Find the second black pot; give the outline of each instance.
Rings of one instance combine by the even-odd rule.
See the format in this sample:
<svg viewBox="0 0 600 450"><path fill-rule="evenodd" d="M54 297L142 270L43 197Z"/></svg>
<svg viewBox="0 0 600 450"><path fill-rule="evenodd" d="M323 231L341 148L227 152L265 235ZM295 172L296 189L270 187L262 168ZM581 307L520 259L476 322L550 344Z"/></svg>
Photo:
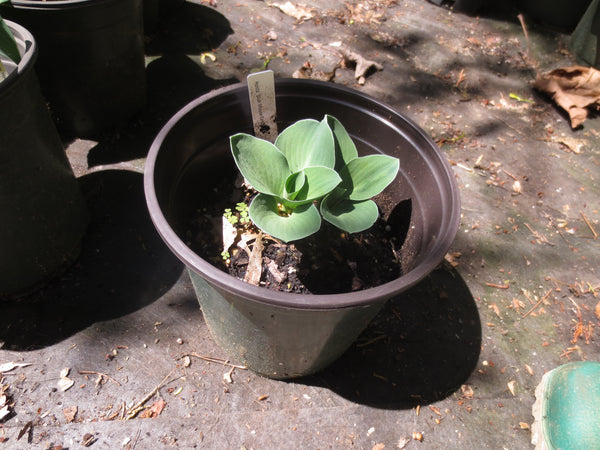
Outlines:
<svg viewBox="0 0 600 450"><path fill-rule="evenodd" d="M0 6L2 16L23 25L32 32L39 46L39 56L36 68L43 92L49 103L58 127L63 134L80 137L94 137L100 132L123 123L142 107L145 101L145 67L143 33L143 13L142 0L63 0L51 1L29 0L11 0L10 4Z"/></svg>
<svg viewBox="0 0 600 450"><path fill-rule="evenodd" d="M37 47L33 36L25 28L8 21L8 25L14 35L22 55L21 61L17 66L3 59L3 64L9 68L10 74L0 85L0 214L1 220L0 247L0 298L13 297L26 293L59 273L78 256L88 217L85 203L55 127L47 110L34 69Z"/></svg>

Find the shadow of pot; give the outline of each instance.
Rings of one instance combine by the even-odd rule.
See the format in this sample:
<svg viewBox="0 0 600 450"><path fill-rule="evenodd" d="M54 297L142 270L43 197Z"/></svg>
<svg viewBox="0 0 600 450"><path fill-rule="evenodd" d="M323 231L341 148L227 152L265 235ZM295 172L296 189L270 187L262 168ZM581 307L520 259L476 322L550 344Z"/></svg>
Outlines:
<svg viewBox="0 0 600 450"><path fill-rule="evenodd" d="M402 276L386 284L356 292L318 295L303 295L273 291L245 283L218 269L188 247L185 236L186 224L192 215L215 195L214 187L226 177L235 177L236 170L229 148L229 136L238 132L252 132L252 123L247 86L243 83L216 90L190 103L176 114L159 133L149 152L144 180L146 199L152 220L168 246L188 267L206 322L214 339L232 359L263 375L273 378L290 378L317 372L339 357L353 342L387 300L400 294L430 273L444 257L458 230L460 215L459 191L452 170L433 142L412 122L389 107L359 92L330 83L291 79L276 81L278 121L280 129L300 119L309 118L321 119L327 112L343 123L357 145L359 154L384 153L401 158L400 172L395 181L380 195L378 203L383 216L387 218L399 204L411 203L411 216L406 236L402 236Z"/></svg>
<svg viewBox="0 0 600 450"><path fill-rule="evenodd" d="M1 15L22 25L33 33L39 46L39 57L36 67L43 94L48 100L59 131L64 135L80 137L95 137L102 132L120 125L141 109L145 101L145 71L142 0L59 0L55 1L23 0L12 0L0 7Z"/></svg>
<svg viewBox="0 0 600 450"><path fill-rule="evenodd" d="M78 256L81 242L87 223L87 213L78 183L71 169L56 129L45 104L34 69L37 52L36 43L31 33L23 27L7 21L20 49L22 59L18 66L2 59L10 74L0 85L0 214L2 218L2 232L0 236L0 297L12 297L30 290L57 274Z"/></svg>

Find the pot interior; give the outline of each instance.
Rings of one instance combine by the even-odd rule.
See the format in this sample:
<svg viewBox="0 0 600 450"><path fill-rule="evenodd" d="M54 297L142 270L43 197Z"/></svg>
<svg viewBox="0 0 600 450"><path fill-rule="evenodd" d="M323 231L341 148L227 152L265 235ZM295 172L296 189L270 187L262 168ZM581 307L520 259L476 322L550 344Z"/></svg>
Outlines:
<svg viewBox="0 0 600 450"><path fill-rule="evenodd" d="M321 120L326 113L338 118L354 140L360 154L384 153L400 158L400 171L396 179L376 200L384 218L395 223L398 241L402 242L402 277L383 285L387 298L397 294L427 275L443 258L457 231L460 211L458 188L451 169L435 145L420 128L385 105L355 91L332 84L301 80L279 80L276 85L277 99L277 120L279 131L297 120L308 118ZM245 83L214 92L190 104L177 114L161 132L154 143L149 156L152 185L161 214L151 213L159 231L177 255L193 269L201 273L209 269L200 258L191 257L185 246L186 223L194 212L202 206L210 196L219 195L217 188L226 177L233 183L238 174L229 149L229 136L238 132L252 133L251 112ZM161 227L166 225L180 241L174 245ZM230 279L228 284L233 287L238 280ZM356 296L360 291L346 296Z"/></svg>

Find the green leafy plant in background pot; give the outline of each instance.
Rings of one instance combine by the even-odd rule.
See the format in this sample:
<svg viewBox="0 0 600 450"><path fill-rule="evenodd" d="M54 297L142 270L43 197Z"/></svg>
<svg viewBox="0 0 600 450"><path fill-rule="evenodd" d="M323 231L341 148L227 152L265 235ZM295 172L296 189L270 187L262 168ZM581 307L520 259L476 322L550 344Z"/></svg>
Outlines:
<svg viewBox="0 0 600 450"><path fill-rule="evenodd" d="M377 154L359 157L356 147L346 130L337 119L328 114L320 122L313 119L303 119L286 128L277 138L274 144L243 132L230 137L230 146L236 165L251 186L258 192L249 207L249 215L254 224L263 231L286 242L302 239L320 230L322 218L344 231L351 233L359 232L370 228L378 218L379 213L377 205L370 199L384 190L395 178L399 169L399 159L387 155Z"/></svg>
<svg viewBox="0 0 600 450"><path fill-rule="evenodd" d="M9 59L16 64L20 63L21 56L17 45L13 35L0 15L0 56L3 56ZM0 60L0 81L4 79L9 73ZM0 3L2 3L7 0L0 0Z"/></svg>

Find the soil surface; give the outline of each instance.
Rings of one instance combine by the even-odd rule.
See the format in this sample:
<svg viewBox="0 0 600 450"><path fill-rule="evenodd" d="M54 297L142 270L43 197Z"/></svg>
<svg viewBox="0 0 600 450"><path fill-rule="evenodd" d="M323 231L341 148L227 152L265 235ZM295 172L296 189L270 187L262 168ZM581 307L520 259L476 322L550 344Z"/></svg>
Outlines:
<svg viewBox="0 0 600 450"><path fill-rule="evenodd" d="M255 280L259 285L273 290L303 294L327 294L351 292L377 286L393 280L402 275L401 260L401 247L404 240L406 227L388 223L380 218L371 228L360 233L348 234L323 220L317 233L296 242L286 243L261 233L262 254L260 276ZM256 238L248 241L248 245L233 244L228 250L223 248L223 220L217 214L235 203L232 198L250 198L237 188L226 202L221 201L216 204L204 203L203 208L198 210L185 233L188 245L199 255L217 267L242 280L247 279L251 251L256 242ZM251 224L247 226L237 226L238 234L236 241L246 243L246 239L239 239L241 234L256 236L259 230ZM220 186L220 192L227 192L227 186ZM222 256L223 251L228 251L228 256ZM406 217L404 222L409 222L411 217Z"/></svg>

